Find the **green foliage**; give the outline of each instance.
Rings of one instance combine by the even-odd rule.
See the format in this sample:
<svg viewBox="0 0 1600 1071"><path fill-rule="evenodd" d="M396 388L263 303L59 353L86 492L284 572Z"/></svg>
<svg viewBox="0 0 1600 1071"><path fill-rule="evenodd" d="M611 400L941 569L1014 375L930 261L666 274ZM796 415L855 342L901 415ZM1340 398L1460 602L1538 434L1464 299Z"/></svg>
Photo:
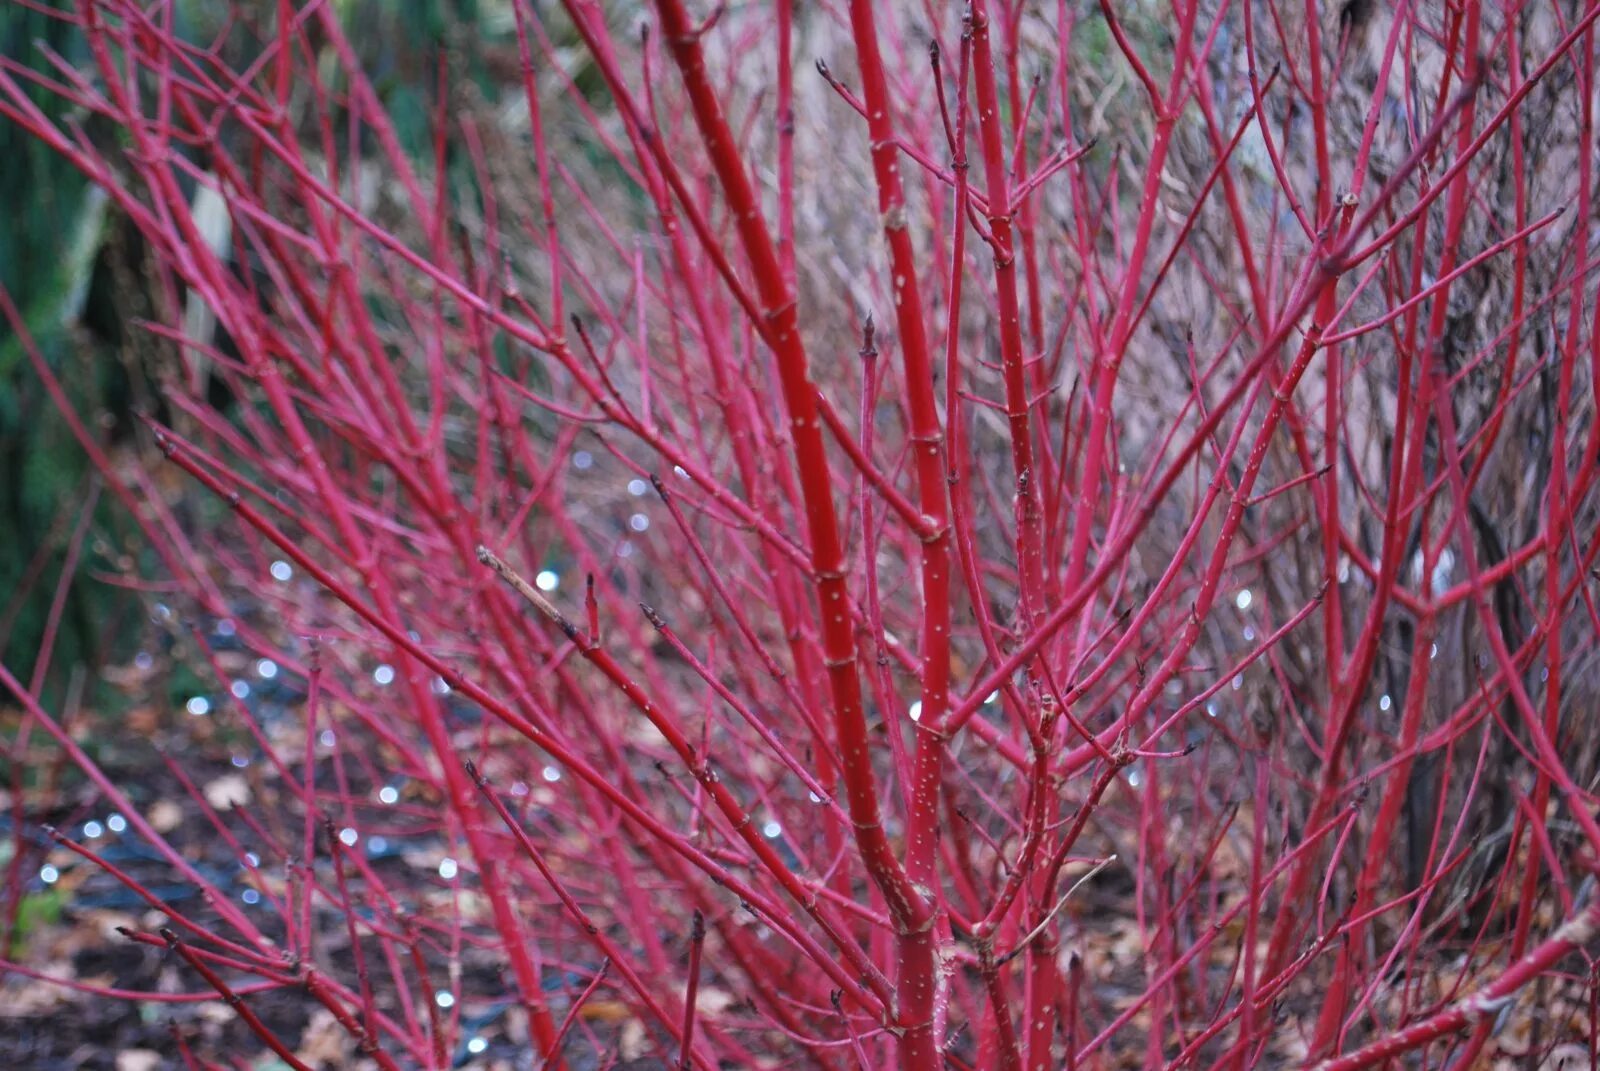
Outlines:
<svg viewBox="0 0 1600 1071"><path fill-rule="evenodd" d="M107 389L115 389L116 371L83 350L70 331L86 301L104 222L103 197L90 194L81 175L42 143L7 121L0 120L0 204L25 206L25 210L0 213L0 278L44 355L89 412L95 412ZM0 593L0 657L25 674L31 670L62 565L64 547L88 487L88 462L54 410L8 326L0 323ZM24 6L11 4L0 11L0 50L44 69L42 45L70 59L80 58L83 48L66 23ZM92 658L103 587L75 583L57 641L58 665L67 666ZM63 117L59 99L38 91L34 102L55 121Z"/></svg>
<svg viewBox="0 0 1600 1071"><path fill-rule="evenodd" d="M77 411L105 434L113 423L126 429L133 398L129 318L152 314L145 296L118 291L143 276L138 251L121 248L128 228L76 170L38 140L4 119L0 122L0 204L24 206L24 210L0 213L0 279ZM31 670L65 560L64 550L91 487L88 461L46 395L15 336L0 322L0 593L0 660L25 677ZM401 145L424 176L434 171L433 127L439 115L439 65L453 87L469 83L490 102L522 95L506 61L516 56L516 22L510 0L336 0L336 9L395 126ZM61 680L71 668L112 654L96 648L110 621L133 610L127 597L109 586L82 579L86 567L96 567L95 545L123 545L110 532L110 512L101 509L73 585L52 660ZM46 71L45 48L79 65L88 57L70 23L21 5L0 5L0 52ZM565 24L552 24L558 56L582 93L598 104L609 96L599 72ZM583 156L592 170L624 182L624 174L599 143L573 130L551 129L552 151ZM205 41L222 31L215 8L197 0L177 4L178 33ZM458 151L445 160L451 197L477 200L477 174ZM54 123L68 119L59 97L35 90L35 103ZM78 116L99 143L126 141L125 131L95 127L93 116ZM608 5L619 20L637 19L641 7L631 1ZM276 11L264 4L258 13L268 27Z"/></svg>
<svg viewBox="0 0 1600 1071"><path fill-rule="evenodd" d="M30 935L42 928L57 924L60 920L65 897L59 889L47 888L41 891L25 894L20 902L17 918L8 955L13 961L22 959Z"/></svg>

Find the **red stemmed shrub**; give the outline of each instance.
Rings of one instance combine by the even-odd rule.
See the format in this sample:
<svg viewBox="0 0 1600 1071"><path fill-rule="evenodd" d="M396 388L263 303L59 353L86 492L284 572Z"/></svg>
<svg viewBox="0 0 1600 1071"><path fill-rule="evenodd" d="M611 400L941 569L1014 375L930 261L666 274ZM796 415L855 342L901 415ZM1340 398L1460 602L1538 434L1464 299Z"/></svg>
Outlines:
<svg viewBox="0 0 1600 1071"><path fill-rule="evenodd" d="M101 452L89 413L78 426L113 495L148 535L159 618L214 680L199 706L250 763L250 800L186 799L241 871L225 881L170 838L8 669L25 731L50 737L197 900L167 904L75 830L54 851L160 908L126 936L168 949L186 992L224 997L261 1046L302 1067L298 1025L317 1015L374 1067L440 1067L513 1042L551 1066L609 1057L682 1067L1464 1067L1498 1052L1593 1059L1596 824L1596 308L1592 278L1595 3L1011 3L509 4L500 66L514 90L492 100L441 57L427 151L408 151L334 3L241 4L214 40L178 34L171 1L79 0L89 65L0 69L0 110L78 165L147 242L157 321L140 326L172 361L161 406L133 454ZM68 98L81 122L52 126L30 102L41 90ZM212 1058L179 1027L173 1049L197 1067ZM266 666L288 698L259 698Z"/></svg>

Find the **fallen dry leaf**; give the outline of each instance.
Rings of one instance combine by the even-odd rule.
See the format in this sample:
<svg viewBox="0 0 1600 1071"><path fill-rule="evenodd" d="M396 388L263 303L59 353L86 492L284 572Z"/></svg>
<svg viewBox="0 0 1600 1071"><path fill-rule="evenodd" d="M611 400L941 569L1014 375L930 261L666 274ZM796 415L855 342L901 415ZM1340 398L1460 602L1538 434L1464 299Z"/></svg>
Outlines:
<svg viewBox="0 0 1600 1071"><path fill-rule="evenodd" d="M303 1034L296 1055L303 1061L314 1066L339 1067L344 1060L350 1038L330 1011L325 1008L319 1008L312 1014Z"/></svg>
<svg viewBox="0 0 1600 1071"><path fill-rule="evenodd" d="M151 1071L161 1065L161 1055L154 1050L146 1049L129 1049L118 1053L115 1059L115 1065L116 1071Z"/></svg>
<svg viewBox="0 0 1600 1071"><path fill-rule="evenodd" d="M233 774L226 774L206 784L203 793L209 805L220 810L236 806L242 806L249 803L252 797L250 788L243 775Z"/></svg>
<svg viewBox="0 0 1600 1071"><path fill-rule="evenodd" d="M170 832L181 824L183 816L181 807L175 802L164 798L152 804L146 817L151 826L158 832L163 833Z"/></svg>

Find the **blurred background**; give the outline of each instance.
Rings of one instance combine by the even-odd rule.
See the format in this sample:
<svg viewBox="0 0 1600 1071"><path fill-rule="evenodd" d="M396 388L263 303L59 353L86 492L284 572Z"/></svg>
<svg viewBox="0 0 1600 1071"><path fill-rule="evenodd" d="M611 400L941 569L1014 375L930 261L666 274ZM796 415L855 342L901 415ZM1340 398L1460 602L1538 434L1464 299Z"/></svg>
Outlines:
<svg viewBox="0 0 1600 1071"><path fill-rule="evenodd" d="M48 397L5 318L0 318L0 659L25 679L37 661L44 669L46 701L108 702L114 694L100 687L99 665L128 656L141 637L144 606L113 581L114 574L145 572L132 557L149 551L104 503L88 458ZM137 232L67 161L0 115L0 281L79 411L97 415L89 433L114 454L133 436L139 412L161 413L160 383L179 370L172 348L135 327L140 320L161 319L163 301ZM334 0L357 45L409 150L423 159L432 151L426 137L441 61L458 89L466 81L492 102L516 82L515 26L508 0ZM44 76L56 61L83 62L85 45L71 26L47 13L68 0L50 0L42 5L0 4L0 56ZM225 5L190 0L175 5L180 36L207 41L225 29L215 21ZM38 89L33 101L51 120L72 122L59 95ZM238 4L238 16L271 26L274 2ZM193 689L180 669L171 685L175 701ZM119 133L86 126L87 137L115 139ZM40 658L48 630L53 636L48 658Z"/></svg>

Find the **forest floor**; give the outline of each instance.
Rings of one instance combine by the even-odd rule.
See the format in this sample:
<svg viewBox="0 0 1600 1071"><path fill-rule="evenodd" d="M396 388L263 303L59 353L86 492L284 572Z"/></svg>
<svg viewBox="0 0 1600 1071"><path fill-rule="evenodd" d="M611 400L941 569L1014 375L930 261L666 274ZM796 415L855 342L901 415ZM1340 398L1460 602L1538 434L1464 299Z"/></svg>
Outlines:
<svg viewBox="0 0 1600 1071"><path fill-rule="evenodd" d="M28 786L20 802L7 791L0 805L0 866L19 877L20 900L0 900L17 918L8 959L17 967L0 975L0 1066L32 1071L152 1071L157 1068L214 1066L276 1071L292 1066L271 1053L227 1004L154 936L175 915L209 925L219 914L61 754L47 735L33 730L21 767ZM278 913L265 898L283 894L285 861L268 859L255 869L248 818L296 842L298 808L272 764L259 761L260 749L216 710L228 697L184 704L181 693L198 685L159 652L105 674L124 704L113 731L102 716L80 713L68 726L131 806L192 866L272 937L282 932ZM1594 975L1544 978L1498 1014L1479 1067L1495 1071L1573 1071L1592 1067ZM1114 879L1094 883L1070 910L1083 943L1090 1000L1110 1015L1142 990L1144 958L1131 881ZM459 909L460 886L438 880L445 844L428 817L440 804L414 782L394 797L388 824L363 823L365 862L388 882L442 913ZM309 1068L369 1068L342 1027L296 985L250 993L249 1007ZM464 1000L454 1008L460 1041L448 1058L451 1067L503 1071L537 1068L524 1015L511 1001ZM621 1004L596 999L587 1004L566 1049L572 1071L612 1068L648 1071L668 1066L642 1026ZM303 693L213 635L224 669L252 680L251 710L280 755L304 746ZM1283 1042L1258 1067L1299 1067L1305 1050L1297 1039L1315 1020L1315 995L1303 993L1279 1006ZM496 951L467 941L456 956L458 992L511 992ZM316 920L319 966L353 976L351 949L343 915L329 907ZM47 826L86 847L145 891L146 899L97 863L49 840ZM376 797L369 767L353 764L343 772L351 799ZM1144 1067L1148 1052L1132 1044L1105 1052L1105 1069ZM1238 948L1237 934L1216 943L1209 970L1229 972ZM574 987L560 976L549 979L551 1009L559 1019ZM21 714L0 709L0 737L14 740ZM1440 965L1440 998L1448 992L1448 965Z"/></svg>

